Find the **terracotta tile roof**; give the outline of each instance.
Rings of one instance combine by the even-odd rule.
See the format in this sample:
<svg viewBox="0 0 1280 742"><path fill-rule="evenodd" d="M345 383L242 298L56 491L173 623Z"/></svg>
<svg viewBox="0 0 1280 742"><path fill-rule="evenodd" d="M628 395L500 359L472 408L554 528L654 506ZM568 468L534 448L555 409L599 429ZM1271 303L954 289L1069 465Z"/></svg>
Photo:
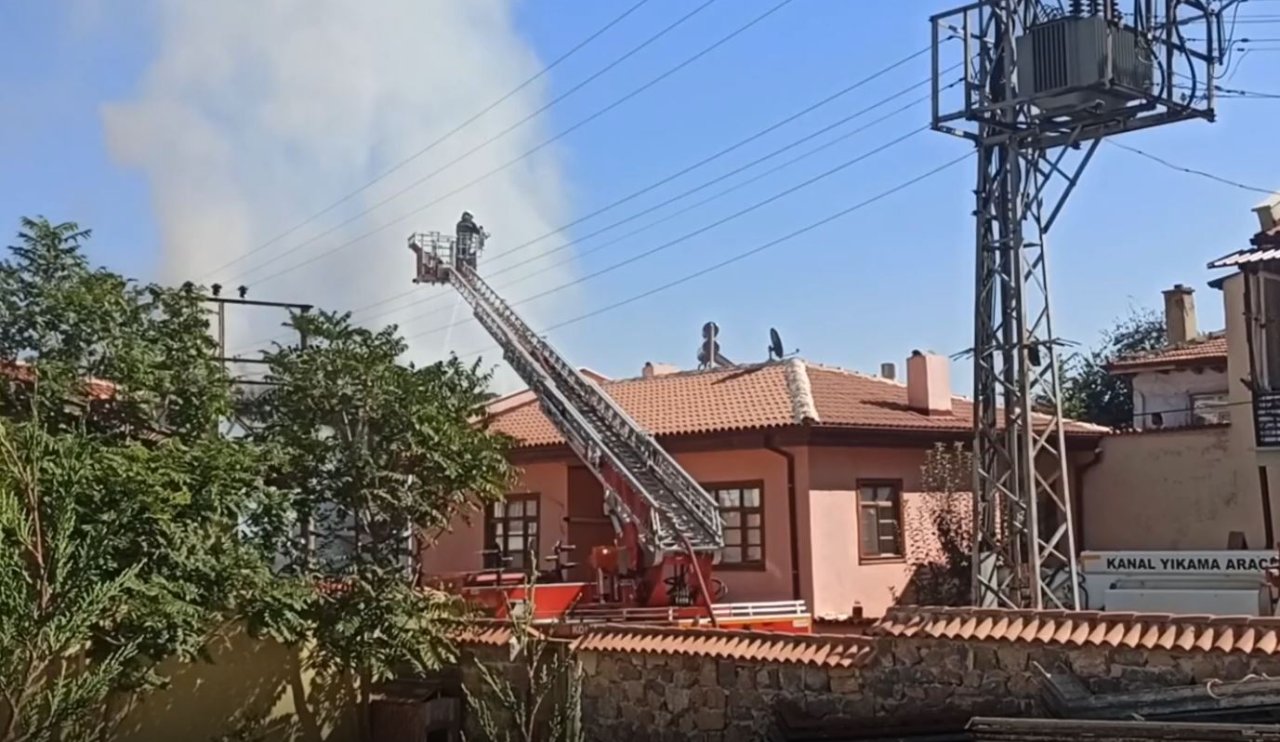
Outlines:
<svg viewBox="0 0 1280 742"><path fill-rule="evenodd" d="M868 661L874 651L875 642L865 637L809 635L710 629L606 626L592 629L574 641L570 646L575 651L695 656L832 667L852 667Z"/></svg>
<svg viewBox="0 0 1280 742"><path fill-rule="evenodd" d="M868 633L873 636L884 636L992 641L1081 646L1099 646L1186 651L1213 651L1263 655L1280 654L1280 617L1216 616L1053 611L1028 611L964 608L892 608Z"/></svg>
<svg viewBox="0 0 1280 742"><path fill-rule="evenodd" d="M1108 364L1107 369L1112 373L1124 373L1161 368L1225 366L1228 355L1228 345L1225 333L1210 333L1201 339L1141 354L1126 357Z"/></svg>
<svg viewBox="0 0 1280 742"><path fill-rule="evenodd" d="M653 377L600 382L603 389L644 428L656 435L678 435L808 425L819 427L905 431L969 431L972 425L972 402L955 397L951 415L928 415L909 408L905 384L854 372L812 364L799 359L703 371L690 371ZM525 404L504 409L491 416L493 430L512 436L520 446L555 445L564 441L532 398ZM1082 423L1070 423L1068 432L1098 436L1108 429Z"/></svg>
<svg viewBox="0 0 1280 742"><path fill-rule="evenodd" d="M477 646L507 646L512 638L512 632L508 624L496 623L480 623L465 630L456 635L455 639L459 644Z"/></svg>
<svg viewBox="0 0 1280 742"><path fill-rule="evenodd" d="M35 378L35 369L31 364L22 361L0 362L0 374L19 382L32 382ZM102 400L109 399L115 394L117 387L113 382L96 378L90 377L85 380L85 396L91 399Z"/></svg>

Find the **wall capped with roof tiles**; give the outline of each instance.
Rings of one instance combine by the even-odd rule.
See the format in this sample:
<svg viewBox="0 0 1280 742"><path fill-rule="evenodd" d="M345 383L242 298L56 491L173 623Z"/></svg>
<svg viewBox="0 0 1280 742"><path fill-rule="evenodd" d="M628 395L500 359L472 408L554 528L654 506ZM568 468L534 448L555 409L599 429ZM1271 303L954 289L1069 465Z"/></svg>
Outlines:
<svg viewBox="0 0 1280 742"><path fill-rule="evenodd" d="M591 740L761 740L781 710L814 721L918 724L963 721L975 715L1020 716L1039 713L1039 688L1030 662L1070 667L1095 693L1134 691L1241 678L1251 672L1280 673L1280 662L1217 653L1153 651L1121 648L1040 646L927 638L883 638L867 661L848 667L652 653L579 652L587 672L583 705Z"/></svg>
<svg viewBox="0 0 1280 742"><path fill-rule="evenodd" d="M1039 713L1040 686L1033 666L1070 669L1095 693L1149 690L1240 679L1250 674L1280 676L1280 620L1049 612L1040 613L965 609L897 609L869 630L869 636L801 636L744 632L603 627L592 631L572 643L586 671L583 705L589 740L759 740L782 710L809 720L873 725L955 723L977 715L1027 715ZM501 636L478 636L490 661L507 660Z"/></svg>

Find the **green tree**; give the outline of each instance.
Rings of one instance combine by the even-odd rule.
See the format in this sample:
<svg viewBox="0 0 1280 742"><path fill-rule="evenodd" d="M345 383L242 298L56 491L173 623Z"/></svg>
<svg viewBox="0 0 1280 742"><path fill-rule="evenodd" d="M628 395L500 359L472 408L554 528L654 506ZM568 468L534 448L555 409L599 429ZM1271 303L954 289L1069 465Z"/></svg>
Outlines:
<svg viewBox="0 0 1280 742"><path fill-rule="evenodd" d="M1158 314L1150 310L1136 310L1103 333L1103 340L1100 346L1086 353L1077 353L1068 357L1063 364L1062 386L1063 412L1070 418L1115 428L1126 428L1132 425L1133 412L1131 380L1127 377L1113 375L1107 371L1107 365L1121 358L1161 348L1166 342L1164 323Z"/></svg>
<svg viewBox="0 0 1280 742"><path fill-rule="evenodd" d="M280 347L266 356L271 384L251 402L252 438L275 453L268 480L288 496L287 508L262 519L262 529L283 536L282 571L331 586L306 601L300 612L316 646L315 661L322 671L354 674L359 692L361 730L367 740L369 732L368 705L373 685L403 671L427 671L456 656L448 636L467 618L463 606L447 596L415 588L417 555L455 519L503 496L509 479L505 440L480 425L489 377L453 359L419 368L397 362L407 348L394 328L373 331L353 326L348 316L321 312L296 316L292 323L308 337L308 346Z"/></svg>
<svg viewBox="0 0 1280 742"><path fill-rule="evenodd" d="M240 526L266 497L258 475L265 462L252 446L220 437L217 424L231 408L231 383L214 357L204 312L196 291L138 284L89 265L79 246L90 234L73 223L54 224L42 219L25 219L11 258L0 265L0 740L89 739L106 737L137 695L162 683L156 665L169 657L196 658L209 639L230 622L249 613L272 583L266 553L241 536Z"/></svg>

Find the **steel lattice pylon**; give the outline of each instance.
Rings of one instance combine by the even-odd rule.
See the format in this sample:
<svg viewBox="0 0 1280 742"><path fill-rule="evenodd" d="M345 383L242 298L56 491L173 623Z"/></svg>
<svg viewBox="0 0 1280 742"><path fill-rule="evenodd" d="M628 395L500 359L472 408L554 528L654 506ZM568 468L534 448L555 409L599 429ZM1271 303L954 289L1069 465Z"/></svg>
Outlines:
<svg viewBox="0 0 1280 742"><path fill-rule="evenodd" d="M1072 9L1026 0L982 0L933 18L934 129L970 139L977 146L975 303L974 322L974 601L983 607L1079 608L1079 587L1060 382L1059 347L1052 328L1045 237L1101 141L1107 136L1191 118L1213 119L1211 84L1201 108L1194 89L1186 96L1172 80L1190 70L1190 79L1213 80L1217 10L1212 6L1188 16L1179 0L1139 0L1130 15L1122 14L1115 3L1073 3ZM1070 40L1083 27L1104 40L1092 49L1106 84L1084 84L1044 70L1077 52ZM941 95L955 83L942 78L944 53L960 46L964 71L963 102L946 112ZM1184 34L1191 23L1205 37L1205 49L1190 49ZM1045 31L1050 45L1019 44L1020 37ZM1020 77L1019 65L1035 61L1042 68ZM1020 48L1041 56L1019 61ZM1060 67L1073 75L1080 68Z"/></svg>

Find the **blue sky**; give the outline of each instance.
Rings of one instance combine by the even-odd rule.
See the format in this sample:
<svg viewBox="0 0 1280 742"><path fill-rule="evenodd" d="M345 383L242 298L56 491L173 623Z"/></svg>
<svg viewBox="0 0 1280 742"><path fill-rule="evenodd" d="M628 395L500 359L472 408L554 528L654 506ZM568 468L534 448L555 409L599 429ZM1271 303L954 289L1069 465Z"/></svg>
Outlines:
<svg viewBox="0 0 1280 742"><path fill-rule="evenodd" d="M914 347L955 354L972 341L972 159L824 227L664 292L549 334L574 362L616 376L634 375L647 359L693 367L700 324L713 319L722 326L722 352L736 362L763 360L770 326L809 360L872 372L884 361L901 362ZM928 15L952 4L932 1L797 0L723 46L552 145L565 183L564 213L574 219L659 180L928 44ZM0 11L10 42L0 49L0 214L14 229L20 214L75 220L96 230L91 256L114 269L146 279L160 275L162 236L147 175L112 158L104 131L103 106L135 95L160 45L150 4L122 2L107 19L85 16L106 6L82 0L74 3L7 3ZM1103 146L1050 239L1055 318L1061 336L1087 344L1132 306L1158 307L1160 290L1180 281L1197 287L1202 329L1221 326L1221 296L1207 287L1206 261L1243 244L1256 227L1250 210L1263 196L1172 171L1114 147ZM568 300L538 315L544 327L648 290L824 218L966 152L969 144L926 131L793 195L617 271L582 283ZM1122 141L1184 165L1263 187L1280 187L1273 125L1280 99L1221 100L1218 123L1191 122L1127 136ZM535 123L546 133L563 130L775 4L778 0L720 0L659 41L552 108ZM927 123L927 107L918 106L787 169L644 233L577 259L575 273L582 276L703 226ZM578 237L747 162L928 77L927 55L693 173L568 231ZM635 1L524 0L516 6L515 29L542 62L557 57ZM558 95L694 6L693 0L653 0L549 74L546 96ZM1243 59L1230 87L1277 94L1277 52L1258 52ZM1247 0L1241 12L1253 37L1280 37L1280 3ZM283 224L300 221L362 180L281 216ZM403 261L403 246L395 242L367 253L373 259ZM503 215L475 208L483 224L501 236ZM957 391L967 393L968 370L960 363L952 374ZM647 220L575 246L584 251ZM325 304L324 291L301 297L295 285L290 297ZM353 299L373 304L405 287ZM407 333L431 329L439 317L404 327ZM463 173L450 173L435 188L462 184ZM257 243L275 236L268 230L252 235Z"/></svg>

